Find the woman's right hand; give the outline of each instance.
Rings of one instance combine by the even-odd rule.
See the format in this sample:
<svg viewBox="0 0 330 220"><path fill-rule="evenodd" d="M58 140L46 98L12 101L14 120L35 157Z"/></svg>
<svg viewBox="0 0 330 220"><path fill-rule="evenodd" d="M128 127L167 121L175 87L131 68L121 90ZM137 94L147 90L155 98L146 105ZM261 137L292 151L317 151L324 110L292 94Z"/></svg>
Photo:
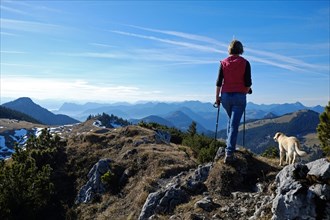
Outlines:
<svg viewBox="0 0 330 220"><path fill-rule="evenodd" d="M252 94L252 90L251 87L246 87L246 94Z"/></svg>
<svg viewBox="0 0 330 220"><path fill-rule="evenodd" d="M221 102L221 98L222 97L218 96L217 95L216 100L215 102L217 106L219 106Z"/></svg>

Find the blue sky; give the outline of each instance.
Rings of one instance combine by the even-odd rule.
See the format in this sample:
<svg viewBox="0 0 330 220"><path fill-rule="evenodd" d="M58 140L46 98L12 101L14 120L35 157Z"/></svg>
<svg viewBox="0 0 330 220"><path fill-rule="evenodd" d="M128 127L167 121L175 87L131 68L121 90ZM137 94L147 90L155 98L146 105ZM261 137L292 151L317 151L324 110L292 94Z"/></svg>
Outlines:
<svg viewBox="0 0 330 220"><path fill-rule="evenodd" d="M215 102L215 83L218 72L219 60L226 58L228 45L233 38L240 40L246 52L242 55L250 61L252 70L253 92L247 100L260 104L303 102L306 106L326 105L330 98L329 53L329 32L330 8L329 1L144 1L11 1L1 0L1 103L24 96L37 100L69 101L79 103L94 101L105 103L147 101L172 101L199 100L203 102Z"/></svg>

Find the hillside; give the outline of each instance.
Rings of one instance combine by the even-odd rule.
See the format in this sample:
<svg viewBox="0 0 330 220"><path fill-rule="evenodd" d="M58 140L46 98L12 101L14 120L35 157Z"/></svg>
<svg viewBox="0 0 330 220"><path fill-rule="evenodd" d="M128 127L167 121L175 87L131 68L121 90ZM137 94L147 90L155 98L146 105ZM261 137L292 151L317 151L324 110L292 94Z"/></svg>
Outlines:
<svg viewBox="0 0 330 220"><path fill-rule="evenodd" d="M34 103L31 99L26 97L23 97L7 103L2 104L2 106L11 109L25 114L39 121L43 124L48 125L63 125L75 123L79 122L79 121L70 117L66 115L62 115L60 114L56 115L44 108Z"/></svg>
<svg viewBox="0 0 330 220"><path fill-rule="evenodd" d="M0 118L13 119L25 121L35 123L40 123L39 121L33 118L28 115L21 112L10 109L3 106L0 106Z"/></svg>
<svg viewBox="0 0 330 220"><path fill-rule="evenodd" d="M319 145L320 143L317 138L316 132L316 128L319 123L319 114L311 110L301 110L296 112L283 115L283 116L268 119L254 120L246 123L245 128L245 147L255 153L259 154L265 151L269 147L273 146L277 146L273 139L274 134L279 131L284 133L288 136L296 136L300 141L302 145L306 145L311 148L314 144ZM243 124L241 124L239 128L238 142L239 146L243 144ZM224 139L225 139L226 135L226 131L222 129L219 133L218 137Z"/></svg>
<svg viewBox="0 0 330 220"><path fill-rule="evenodd" d="M110 105L112 106L93 103L88 103L82 106L74 104L64 104L63 109L74 111L78 111L79 107L85 108L100 107L94 111L99 111L101 107L119 112L126 112L136 107L133 112L140 114L143 112L146 114L156 111L160 114L165 114L161 116L155 115L150 115L141 119L129 120L137 124L139 121L154 122L186 131L194 120L197 125L197 131L206 135L212 137L215 129L216 113L216 108L214 108L208 103L202 103L197 101L174 103L149 103L133 105L126 104ZM246 119L245 147L258 154L262 153L269 147L277 145L272 138L275 133L279 131L283 132L288 135L293 135L298 137L302 144L310 148L320 144L316 134L316 128L319 122L318 113L310 110L299 110L299 111L281 116L277 116L273 113L266 114L263 119L258 120L254 119ZM36 104L30 98L19 98L17 100L3 104L2 109L10 107L29 114L28 117L34 117L43 124L48 125L67 125L79 122L78 121L65 115L56 115L44 108ZM279 111L285 109L288 111L305 107L301 103L278 105L256 105L250 102L248 111L251 115L252 108L258 108L262 111ZM220 113L218 139L226 139L226 131L221 129L225 128L227 121L223 108L221 108ZM243 145L243 126L241 126L238 138L238 145ZM181 110L167 112L174 109L179 109ZM208 128L212 128L211 132Z"/></svg>
<svg viewBox="0 0 330 220"><path fill-rule="evenodd" d="M116 130L101 135L91 134L85 136L87 141L78 148L69 147L72 163L77 164L71 168L78 171L77 166L83 162L86 169L81 172L82 176L86 175L94 164L102 158L108 159L116 171L119 179L124 179L116 188L115 192L106 194L99 197L91 203L82 203L77 207L79 219L92 219L103 218L123 220L128 219L145 219L153 214L141 214L150 194L160 191L170 185L173 177L178 176L174 181L179 185L185 182L192 174L191 170L198 168L198 164L189 148L172 144L157 142L155 138L155 131L142 129L134 126ZM164 214L155 215L160 219L169 219L171 215L177 218L190 219L190 215L196 214L210 217L219 211L221 207L234 207L233 198L230 197L231 193L238 190L253 192L257 179L264 178L265 183L273 180L279 169L274 166L253 157L247 151L237 155L241 159L235 166L244 167L242 173L235 173L232 167L223 165L221 160L216 163L212 173L206 181L206 185L196 182L182 187L191 187L189 194L179 190L168 192L168 201L164 198ZM219 208L211 212L201 210L194 208L195 203L204 197L202 192L208 191ZM256 201L250 203L249 211L239 218L244 219L246 215L253 215ZM231 213L226 211L218 215L225 218L237 216L237 213ZM76 190L82 189L87 180L80 177ZM241 179L233 179L229 176L236 175L241 176L243 172L250 172ZM227 178L227 182L221 183L220 178ZM120 140L120 147L115 140ZM87 148L92 153L86 154ZM241 181L248 183L243 185Z"/></svg>
<svg viewBox="0 0 330 220"><path fill-rule="evenodd" d="M145 220L150 218L155 219L231 219L244 220L248 218L259 219L268 219L283 212L272 213L273 200L276 187L275 177L283 169L278 164L277 159L269 159L254 155L245 149L235 152L237 159L231 166L223 164L222 159L211 163L199 164L190 147L170 143L168 134L162 130L149 129L134 125L115 128L107 128L96 125L95 120L88 121L68 127L62 126L55 128L50 128L52 132L60 134L62 140L66 140L64 151L59 158L62 165L58 168L60 172L55 172L57 177L56 186L62 192L55 197L66 202L64 210L60 208L41 215L48 215L48 219L64 219L63 215L71 219L114 219L118 220L135 219ZM8 127L3 127L2 133L7 129L22 129L27 125L20 122L11 123L7 120ZM318 210L318 215L324 215L324 206ZM24 213L16 213L21 217ZM29 130L34 126L29 124ZM303 193L307 190L299 190ZM2 191L0 189L0 200ZM305 198L300 196L296 198ZM320 204L324 203L320 200Z"/></svg>

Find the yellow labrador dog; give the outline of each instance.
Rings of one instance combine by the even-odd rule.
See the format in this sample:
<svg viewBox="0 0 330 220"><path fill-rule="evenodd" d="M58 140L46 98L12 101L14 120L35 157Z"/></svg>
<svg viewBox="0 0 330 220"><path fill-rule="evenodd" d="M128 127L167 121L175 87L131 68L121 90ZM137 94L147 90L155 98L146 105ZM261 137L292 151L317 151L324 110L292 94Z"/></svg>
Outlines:
<svg viewBox="0 0 330 220"><path fill-rule="evenodd" d="M282 166L284 161L284 154L286 154L286 163L291 164L292 164L295 162L296 158L297 155L301 157L305 156L308 154L304 151L300 150L300 144L297 138L295 137L288 137L284 134L280 132L277 132L274 137L274 140L279 143L280 159L280 164L278 165Z"/></svg>

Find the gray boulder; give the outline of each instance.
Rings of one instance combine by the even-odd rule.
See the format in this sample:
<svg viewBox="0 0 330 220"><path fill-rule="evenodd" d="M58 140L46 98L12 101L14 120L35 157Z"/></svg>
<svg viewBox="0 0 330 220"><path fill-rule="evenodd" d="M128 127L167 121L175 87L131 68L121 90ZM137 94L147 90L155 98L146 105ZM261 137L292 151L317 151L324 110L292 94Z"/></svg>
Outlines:
<svg viewBox="0 0 330 220"><path fill-rule="evenodd" d="M184 188L189 192L193 194L197 194L201 193L206 190L207 190L207 188L204 183L206 180L209 174L209 172L212 167L212 163L206 163L208 164L200 165L199 165L197 169L186 179L183 185Z"/></svg>
<svg viewBox="0 0 330 220"><path fill-rule="evenodd" d="M149 194L138 219L143 220L147 219L155 213L171 213L177 205L188 201L188 196L186 192L175 185L171 185L163 189Z"/></svg>
<svg viewBox="0 0 330 220"><path fill-rule="evenodd" d="M156 130L155 139L156 143L159 144L161 143L170 144L171 134L168 132L160 130Z"/></svg>
<svg viewBox="0 0 330 220"><path fill-rule="evenodd" d="M208 212L210 212L215 209L221 206L217 204L213 202L213 201L212 197L208 196L206 197L205 197L201 200L197 201L195 204L195 208L199 207L200 208Z"/></svg>
<svg viewBox="0 0 330 220"><path fill-rule="evenodd" d="M330 165L329 161L325 158L324 158L322 159L321 159L308 163L307 166L309 170L310 171L306 174L308 175L307 177L310 181L315 182L323 182L329 184L330 184Z"/></svg>
<svg viewBox="0 0 330 220"><path fill-rule="evenodd" d="M221 157L225 156L225 148L223 147L219 147L216 153L216 156L214 157L214 161L216 161L220 159Z"/></svg>
<svg viewBox="0 0 330 220"><path fill-rule="evenodd" d="M294 164L286 166L280 171L276 177L275 182L277 188L276 191L276 195L273 201L272 208L273 215L272 220L293 219L330 219L329 213L330 203L330 188L329 184L330 166L328 159L320 159L305 165L301 164Z"/></svg>
<svg viewBox="0 0 330 220"><path fill-rule="evenodd" d="M155 214L161 213L165 213L169 214L174 210L177 205L184 203L188 201L191 194L196 193L200 193L204 190L207 190L203 182L207 179L210 170L212 166L212 162L204 165L200 165L196 170L193 170L188 173L183 172L174 177L168 182L162 188L155 192L149 194L146 200L139 216L139 220L143 220L147 219Z"/></svg>
<svg viewBox="0 0 330 220"><path fill-rule="evenodd" d="M153 136L154 137L145 137L147 136L142 137L139 139L134 141L133 144L134 147L137 147L143 144L170 144L171 134L168 132L160 130L156 130Z"/></svg>
<svg viewBox="0 0 330 220"><path fill-rule="evenodd" d="M83 186L80 189L75 201L76 204L89 202L93 199L96 194L105 192L105 187L101 180L101 176L110 170L110 166L111 160L109 159L101 159L94 165L87 175L88 179L87 183Z"/></svg>

